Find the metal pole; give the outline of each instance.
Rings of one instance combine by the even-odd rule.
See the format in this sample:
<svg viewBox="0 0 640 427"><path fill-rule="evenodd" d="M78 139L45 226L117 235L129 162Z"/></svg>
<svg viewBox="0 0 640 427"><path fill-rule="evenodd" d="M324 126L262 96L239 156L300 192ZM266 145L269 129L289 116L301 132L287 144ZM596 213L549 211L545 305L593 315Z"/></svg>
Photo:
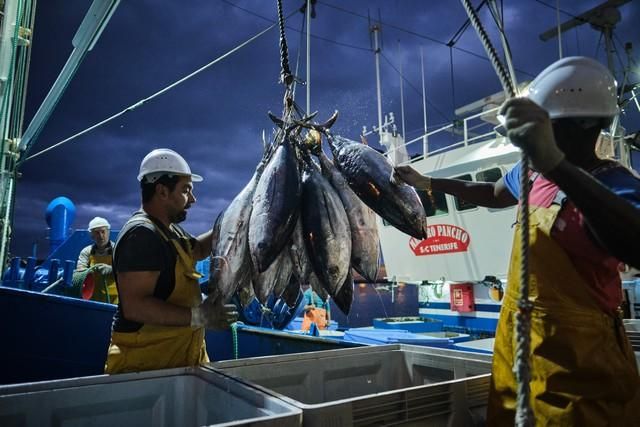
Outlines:
<svg viewBox="0 0 640 427"><path fill-rule="evenodd" d="M426 98L426 88L424 70L424 59L423 50L420 46L421 66L422 87L423 109L424 130L423 143L423 157L426 158L428 154L427 117Z"/></svg>
<svg viewBox="0 0 640 427"><path fill-rule="evenodd" d="M24 12L24 0L7 0L5 4L1 38L0 43L0 79L5 83L1 85L0 102L0 222L0 275L4 273L9 246L11 228L9 222L14 203L15 167L15 140L11 134L12 125L20 117L14 117L13 108L16 87L15 83L20 78L16 74L18 59L18 41L21 22L21 17Z"/></svg>
<svg viewBox="0 0 640 427"><path fill-rule="evenodd" d="M306 111L308 115L312 111L310 106L311 102L310 93L311 80L310 76L311 70L310 62L311 32L311 0L307 0L306 14L307 26L306 51Z"/></svg>
<svg viewBox="0 0 640 427"><path fill-rule="evenodd" d="M607 52L607 58L608 68L615 77L615 67L613 59L612 31L612 27L605 27L603 31L605 40L605 44Z"/></svg>
<svg viewBox="0 0 640 427"><path fill-rule="evenodd" d="M382 116L381 95L380 72L380 49L378 41L378 33L380 30L379 24L372 24L371 30L374 35L374 52L375 56L376 78L377 102L378 126L378 134L381 142L382 136Z"/></svg>
<svg viewBox="0 0 640 427"><path fill-rule="evenodd" d="M405 124L405 115L404 106L403 85L403 81L402 58L400 54L399 68L400 80L400 87L401 109L401 120L402 132L402 136L406 141ZM400 43L398 40L398 50L400 53Z"/></svg>
<svg viewBox="0 0 640 427"><path fill-rule="evenodd" d="M518 90L517 83L516 74L513 66L509 48L503 26L501 27L502 31L499 31L503 48L505 59L506 64L509 71L511 81L517 95ZM488 6L493 9L496 16L501 16L495 0L488 1ZM562 57L562 51L559 56Z"/></svg>
<svg viewBox="0 0 640 427"><path fill-rule="evenodd" d="M560 13L560 0L557 0L556 3L557 33L558 43L559 59L563 59L562 42L561 36L562 30L561 32Z"/></svg>

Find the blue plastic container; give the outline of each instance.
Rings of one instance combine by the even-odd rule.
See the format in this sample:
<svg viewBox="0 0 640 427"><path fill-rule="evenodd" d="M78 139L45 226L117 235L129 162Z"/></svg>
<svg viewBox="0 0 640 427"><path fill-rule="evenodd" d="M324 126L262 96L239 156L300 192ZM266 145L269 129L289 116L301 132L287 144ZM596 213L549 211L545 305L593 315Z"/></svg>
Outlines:
<svg viewBox="0 0 640 427"><path fill-rule="evenodd" d="M373 319L373 327L381 329L393 329L406 330L413 333L430 332L437 332L442 331L443 323L441 320L417 317L392 317L388 318L381 318Z"/></svg>
<svg viewBox="0 0 640 427"><path fill-rule="evenodd" d="M451 348L455 342L447 338L442 338L413 333L406 330L386 329L353 328L345 331L343 340L349 342L354 342L373 345L390 344L404 344L419 345L446 348Z"/></svg>

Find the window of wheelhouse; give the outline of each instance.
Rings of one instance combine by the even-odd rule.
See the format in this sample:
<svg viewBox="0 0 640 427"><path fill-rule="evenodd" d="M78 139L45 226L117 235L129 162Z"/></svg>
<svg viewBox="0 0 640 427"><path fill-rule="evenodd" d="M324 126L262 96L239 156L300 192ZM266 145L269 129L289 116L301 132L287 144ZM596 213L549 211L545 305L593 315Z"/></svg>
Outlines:
<svg viewBox="0 0 640 427"><path fill-rule="evenodd" d="M478 172L476 175L476 181L481 182L497 182L503 175L501 169L497 167ZM495 211L500 211L506 208L488 208L488 210L492 212Z"/></svg>
<svg viewBox="0 0 640 427"><path fill-rule="evenodd" d="M476 182L496 182L502 177L502 173L501 169L496 167L479 172L476 175Z"/></svg>
<svg viewBox="0 0 640 427"><path fill-rule="evenodd" d="M448 214L448 208L445 193L438 191L432 191L428 192L423 190L416 190L419 197L422 203L426 216L429 217L435 216L444 215Z"/></svg>
<svg viewBox="0 0 640 427"><path fill-rule="evenodd" d="M459 211L464 211L468 210L475 209L477 206L464 200L454 196L453 198L455 203L456 209ZM454 179L468 181L472 181L472 178L470 174L466 174L452 178Z"/></svg>

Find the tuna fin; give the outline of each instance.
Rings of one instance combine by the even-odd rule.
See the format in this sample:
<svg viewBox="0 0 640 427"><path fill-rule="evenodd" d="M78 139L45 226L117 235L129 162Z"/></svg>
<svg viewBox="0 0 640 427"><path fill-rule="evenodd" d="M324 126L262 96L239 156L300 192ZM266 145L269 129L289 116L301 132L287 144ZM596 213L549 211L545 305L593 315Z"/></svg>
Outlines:
<svg viewBox="0 0 640 427"><path fill-rule="evenodd" d="M345 315L349 314L351 306L353 299L353 281L351 273L349 273L345 282L338 293L334 297L333 295L333 300L336 305Z"/></svg>

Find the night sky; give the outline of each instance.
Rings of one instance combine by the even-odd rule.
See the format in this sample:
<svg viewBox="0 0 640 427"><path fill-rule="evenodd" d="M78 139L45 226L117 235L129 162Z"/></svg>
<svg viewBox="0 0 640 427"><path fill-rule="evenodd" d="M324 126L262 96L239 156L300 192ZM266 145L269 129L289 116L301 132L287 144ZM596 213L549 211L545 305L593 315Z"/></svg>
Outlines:
<svg viewBox="0 0 640 427"><path fill-rule="evenodd" d="M206 179L195 187L196 202L183 226L194 235L208 230L216 216L246 184L262 154L261 131L272 132L266 111L281 112L283 88L278 82L280 65L277 27L249 45L176 88L113 121L58 148L24 163L17 189L12 246L14 255L27 256L36 242L42 257L48 250L45 208L54 197L68 196L78 208L73 228L84 229L93 216L105 216L117 230L140 205L139 185L136 178L141 159L153 148L168 147L184 155L192 170ZM501 90L499 82L472 27L466 30L452 49L445 45L467 20L461 2L448 0L351 0L318 0L316 7L317 18L312 21L311 110L319 110L318 121L324 121L335 109L341 113L333 131L357 140L363 127L377 124L375 69L367 16L382 17L382 47L381 72L384 113L394 112L400 128L400 79L397 71L401 63L406 81L404 86L407 138L417 137L423 127L420 66L420 47L424 52L429 129L439 127L454 119L454 109ZM34 154L134 104L206 64L268 27L277 19L276 0L192 0L182 1L123 0L93 50L89 52L30 154ZM68 1L38 1L25 118L27 125L72 51L71 41L91 1ZM559 56L557 39L542 43L537 35L556 25L555 0L504 0L505 25L519 81L529 80ZM632 41L637 65L629 80L639 82L640 48L640 1L634 0L620 8L622 19L615 31L617 79L621 80L623 64L627 63L622 44ZM563 33L563 55L587 55L606 63L603 39L587 24ZM299 48L303 48L298 75L306 77L304 42L300 45L303 14L297 13L286 22L291 68L295 70ZM562 22L599 4L601 0L560 0ZM640 113L632 106L621 119L628 132L640 130ZM501 50L496 27L485 6L480 14L494 44ZM303 0L283 0L285 16L302 6ZM304 107L306 88L298 87L296 101ZM375 146L376 136L368 139Z"/></svg>

